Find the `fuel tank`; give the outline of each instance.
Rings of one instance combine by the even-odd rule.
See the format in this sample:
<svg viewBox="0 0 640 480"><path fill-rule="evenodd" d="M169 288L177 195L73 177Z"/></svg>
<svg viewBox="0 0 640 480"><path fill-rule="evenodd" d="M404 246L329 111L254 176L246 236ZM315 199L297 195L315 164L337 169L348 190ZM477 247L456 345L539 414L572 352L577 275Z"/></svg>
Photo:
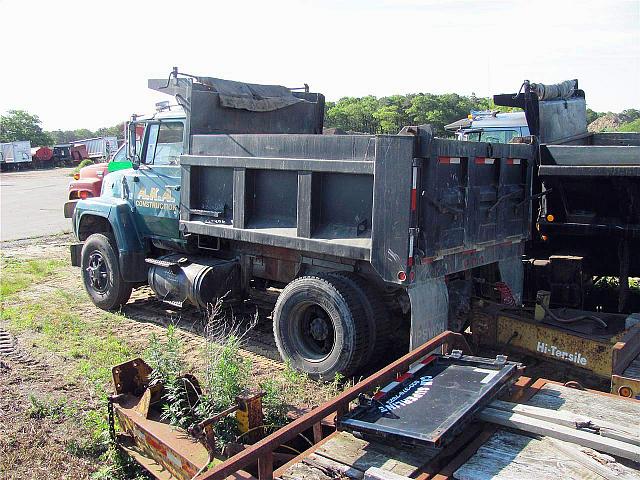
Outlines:
<svg viewBox="0 0 640 480"><path fill-rule="evenodd" d="M154 259L147 259L146 262L150 264L148 275L148 284L157 296L162 300L172 305L181 307L186 304L190 304L200 308L206 309L208 304L215 304L217 298L225 297L225 301L240 299L240 275L239 264L237 260L227 260L204 257L188 256L178 253L174 253Z"/></svg>

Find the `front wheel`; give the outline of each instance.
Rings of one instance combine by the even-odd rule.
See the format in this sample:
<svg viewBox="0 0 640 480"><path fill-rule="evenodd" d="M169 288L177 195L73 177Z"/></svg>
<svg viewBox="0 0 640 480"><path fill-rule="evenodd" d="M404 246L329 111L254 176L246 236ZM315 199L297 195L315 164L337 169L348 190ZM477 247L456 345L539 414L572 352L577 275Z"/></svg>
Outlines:
<svg viewBox="0 0 640 480"><path fill-rule="evenodd" d="M88 237L82 249L81 260L82 279L85 289L96 306L104 310L111 310L118 309L128 301L132 291L132 287L130 283L123 280L120 272L115 239L111 236L97 233Z"/></svg>
<svg viewBox="0 0 640 480"><path fill-rule="evenodd" d="M369 331L367 323L366 313L353 287L339 277L327 276L302 276L288 284L280 294L273 313L274 334L279 351L284 360L291 362L292 367L307 373L313 377L329 379L339 373L347 376L356 372L365 362L369 346Z"/></svg>

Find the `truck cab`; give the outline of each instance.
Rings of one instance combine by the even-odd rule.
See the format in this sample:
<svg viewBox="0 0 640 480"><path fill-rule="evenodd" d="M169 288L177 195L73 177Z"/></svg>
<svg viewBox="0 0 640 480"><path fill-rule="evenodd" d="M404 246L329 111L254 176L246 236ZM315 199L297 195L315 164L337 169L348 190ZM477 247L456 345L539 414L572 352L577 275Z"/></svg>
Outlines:
<svg viewBox="0 0 640 480"><path fill-rule="evenodd" d="M529 129L524 112L513 112L503 113L496 111L472 111L467 118L445 126L445 129L454 132L458 140L494 143L507 143L514 137L521 137L530 135Z"/></svg>
<svg viewBox="0 0 640 480"><path fill-rule="evenodd" d="M128 126L129 134L126 143L106 168L107 172L102 181L100 196L73 201L74 207L67 210L65 205L65 215L72 217L73 230L80 241L85 241L92 233L101 232L118 247L117 257L121 266L119 270L124 281L131 284L145 281L147 268L144 262L146 251L155 244L181 244L181 236L178 230L178 218L180 199L180 176L179 157L183 150L185 142L185 113L179 106L160 110L152 116L133 119ZM91 296L94 301L98 300L97 305L109 309L119 297L108 298L103 295Z"/></svg>

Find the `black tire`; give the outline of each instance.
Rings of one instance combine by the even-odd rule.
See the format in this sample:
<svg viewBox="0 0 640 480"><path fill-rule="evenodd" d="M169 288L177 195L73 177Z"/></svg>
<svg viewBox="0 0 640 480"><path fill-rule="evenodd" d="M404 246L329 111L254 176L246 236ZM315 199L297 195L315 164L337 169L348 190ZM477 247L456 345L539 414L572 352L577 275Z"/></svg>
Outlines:
<svg viewBox="0 0 640 480"><path fill-rule="evenodd" d="M364 362L368 365L372 361L377 363L385 358L388 354L391 341L391 320L387 309L377 289L368 283L366 279L355 273L349 272L333 272L329 275L341 278L351 286L357 295L364 309L366 315L369 332L369 342L368 351Z"/></svg>
<svg viewBox="0 0 640 480"><path fill-rule="evenodd" d="M365 311L352 287L342 279L336 276L322 275L301 277L294 280L286 286L278 298L273 315L274 335L278 349L283 359L290 362L292 367L307 373L314 378L332 379L338 373L347 376L352 375L364 364L369 343L369 332Z"/></svg>
<svg viewBox="0 0 640 480"><path fill-rule="evenodd" d="M96 306L104 310L115 310L127 303L132 291L132 285L121 278L117 250L117 245L112 235L96 233L88 237L83 246L81 256L81 269L83 282L85 289Z"/></svg>

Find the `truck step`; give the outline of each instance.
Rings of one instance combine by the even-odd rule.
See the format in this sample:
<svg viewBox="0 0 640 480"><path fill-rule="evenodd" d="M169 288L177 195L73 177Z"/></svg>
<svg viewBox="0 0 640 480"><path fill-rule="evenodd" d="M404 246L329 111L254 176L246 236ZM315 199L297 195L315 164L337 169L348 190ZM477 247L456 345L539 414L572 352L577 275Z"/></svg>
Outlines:
<svg viewBox="0 0 640 480"><path fill-rule="evenodd" d="M172 300L162 299L163 302L175 307L180 308L181 308L184 306L184 302Z"/></svg>
<svg viewBox="0 0 640 480"><path fill-rule="evenodd" d="M185 258L181 258L176 261L169 261L152 258L146 258L145 263L151 264L159 267L171 269L172 271L176 272L184 265L189 261Z"/></svg>

